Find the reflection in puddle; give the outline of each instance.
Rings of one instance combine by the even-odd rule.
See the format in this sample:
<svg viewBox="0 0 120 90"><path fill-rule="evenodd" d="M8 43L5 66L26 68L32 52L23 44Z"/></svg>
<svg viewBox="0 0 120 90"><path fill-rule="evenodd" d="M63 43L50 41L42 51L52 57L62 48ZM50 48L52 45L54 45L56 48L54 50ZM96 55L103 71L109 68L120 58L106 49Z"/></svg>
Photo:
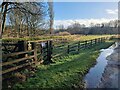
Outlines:
<svg viewBox="0 0 120 90"><path fill-rule="evenodd" d="M102 73L103 73L105 68L107 64L107 62L106 57L112 54L114 49L116 46L115 44L113 45L107 49L103 49L102 48L101 53L97 59L97 64L93 67L92 67L88 73L88 75L87 73L84 79L86 88L96 88L99 83L100 79L101 81Z"/></svg>

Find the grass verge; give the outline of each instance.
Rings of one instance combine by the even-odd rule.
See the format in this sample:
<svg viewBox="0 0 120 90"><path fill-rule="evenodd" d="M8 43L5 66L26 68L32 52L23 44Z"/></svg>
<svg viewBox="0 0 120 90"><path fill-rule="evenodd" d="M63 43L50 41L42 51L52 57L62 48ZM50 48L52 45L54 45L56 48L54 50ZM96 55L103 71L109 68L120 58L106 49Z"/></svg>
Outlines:
<svg viewBox="0 0 120 90"><path fill-rule="evenodd" d="M63 58L58 58L58 60L56 60L56 63L48 65L39 65L38 68L37 72L35 73L35 77L33 78L28 78L27 81L20 83L18 83L14 85L14 89L18 89L22 88L29 89L43 89L47 88L56 89L63 88L63 89L67 88L72 89L70 88L80 87L78 88L84 87L82 80L85 75L89 70L96 62L97 57L99 56L100 50L101 49L108 48L112 43L113 45L113 41L108 41L99 45L97 45L89 49L81 50L79 54L73 55L64 56Z"/></svg>

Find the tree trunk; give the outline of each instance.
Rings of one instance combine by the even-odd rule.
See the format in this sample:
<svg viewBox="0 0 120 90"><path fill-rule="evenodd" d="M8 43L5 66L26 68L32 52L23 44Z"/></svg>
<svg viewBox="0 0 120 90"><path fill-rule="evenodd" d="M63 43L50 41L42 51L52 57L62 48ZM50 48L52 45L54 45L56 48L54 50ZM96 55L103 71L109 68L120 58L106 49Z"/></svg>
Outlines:
<svg viewBox="0 0 120 90"><path fill-rule="evenodd" d="M2 17L2 31L0 33L0 38L2 38L2 35L5 27L6 15L7 11L8 3L6 3L5 6L2 6L4 9Z"/></svg>

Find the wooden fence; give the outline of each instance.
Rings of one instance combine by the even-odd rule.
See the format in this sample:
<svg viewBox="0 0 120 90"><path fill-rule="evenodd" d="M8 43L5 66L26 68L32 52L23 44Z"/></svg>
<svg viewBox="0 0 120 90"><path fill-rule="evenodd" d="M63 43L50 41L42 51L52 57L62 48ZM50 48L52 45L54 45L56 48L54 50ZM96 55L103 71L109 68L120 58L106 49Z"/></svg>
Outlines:
<svg viewBox="0 0 120 90"><path fill-rule="evenodd" d="M20 41L16 43L12 43L6 44L8 43L2 43L2 63L1 61L0 65L2 68L2 72L1 70L0 74L5 74L19 69L25 67L29 65L38 64L38 62L40 63L42 61L47 62L45 61L50 61L51 59L51 49L52 41L35 41L37 42L29 41ZM41 45L44 44L44 46Z"/></svg>
<svg viewBox="0 0 120 90"><path fill-rule="evenodd" d="M68 45L68 49L67 52L68 54L72 52L79 52L81 48L82 49L91 48L93 46L99 43L105 42L105 38L99 38L97 39L89 40L75 43L70 45Z"/></svg>
<svg viewBox="0 0 120 90"><path fill-rule="evenodd" d="M110 39L110 37L105 38L104 36L104 38L92 39L94 40L80 41L72 44L66 45L62 45L55 47L54 48L52 44L53 40L41 41L42 40L36 41L19 41L15 43L9 43L11 42L7 43L2 43L2 63L1 61L0 65L2 68L2 72L1 70L0 75L3 74L5 74L19 69L25 67L29 65L31 65L36 64L34 65L41 63L41 62L44 63L52 62L52 58L53 59L62 55L71 54L69 53L75 52L79 52L81 48L82 49L89 48L95 45L101 43L106 41L104 40ZM57 50L58 49L60 50Z"/></svg>
<svg viewBox="0 0 120 90"><path fill-rule="evenodd" d="M90 40L83 41L79 41L71 44L66 45L62 44L64 45L59 45L54 47L53 50L52 58L56 58L62 56L73 53L80 53L78 52L82 49L90 48L95 45L105 42L107 40L114 38L113 36L111 37L104 37Z"/></svg>

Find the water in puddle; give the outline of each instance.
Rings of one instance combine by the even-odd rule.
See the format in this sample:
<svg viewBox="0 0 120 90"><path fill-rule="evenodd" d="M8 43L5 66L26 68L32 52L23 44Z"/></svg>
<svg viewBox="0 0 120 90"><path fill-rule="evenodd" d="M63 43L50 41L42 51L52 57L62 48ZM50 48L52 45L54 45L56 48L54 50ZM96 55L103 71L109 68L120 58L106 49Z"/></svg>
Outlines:
<svg viewBox="0 0 120 90"><path fill-rule="evenodd" d="M103 49L102 48L101 53L97 59L97 64L93 67L92 67L88 73L88 75L87 73L84 79L86 88L97 88L97 84L98 86L100 79L101 81L102 73L103 73L105 68L107 64L107 62L106 57L110 55L110 53L111 55L113 51L115 46L117 46L115 44L113 45L107 49Z"/></svg>

